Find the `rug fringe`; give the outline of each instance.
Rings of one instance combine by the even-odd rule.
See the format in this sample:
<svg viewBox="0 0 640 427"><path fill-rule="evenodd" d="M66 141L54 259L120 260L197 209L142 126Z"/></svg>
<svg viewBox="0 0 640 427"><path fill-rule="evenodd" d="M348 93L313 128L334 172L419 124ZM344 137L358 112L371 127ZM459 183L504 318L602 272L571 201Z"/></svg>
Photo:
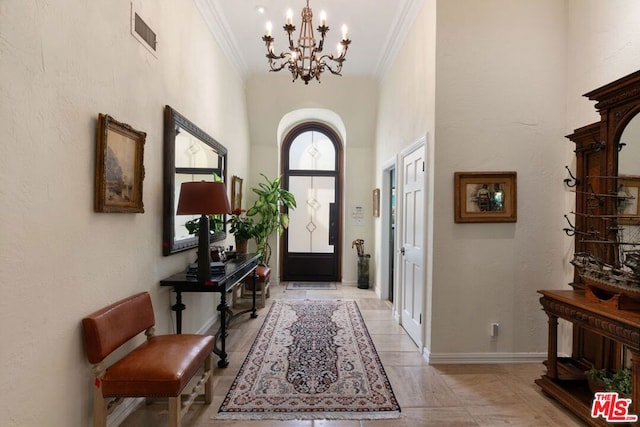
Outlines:
<svg viewBox="0 0 640 427"><path fill-rule="evenodd" d="M388 412L378 412L374 413L358 412L313 412L287 413L271 412L249 413L219 413L211 419L226 420L279 420L283 421L296 420L367 420L390 419L396 419L401 417L401 411L390 411Z"/></svg>

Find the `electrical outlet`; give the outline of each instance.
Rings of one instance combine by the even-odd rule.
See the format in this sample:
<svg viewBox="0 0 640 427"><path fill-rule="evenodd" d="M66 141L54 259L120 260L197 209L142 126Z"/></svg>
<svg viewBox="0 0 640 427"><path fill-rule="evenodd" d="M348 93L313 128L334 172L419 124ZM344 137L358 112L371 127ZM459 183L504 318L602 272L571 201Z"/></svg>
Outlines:
<svg viewBox="0 0 640 427"><path fill-rule="evenodd" d="M499 323L491 323L490 326L490 336L493 337L497 337L499 333Z"/></svg>

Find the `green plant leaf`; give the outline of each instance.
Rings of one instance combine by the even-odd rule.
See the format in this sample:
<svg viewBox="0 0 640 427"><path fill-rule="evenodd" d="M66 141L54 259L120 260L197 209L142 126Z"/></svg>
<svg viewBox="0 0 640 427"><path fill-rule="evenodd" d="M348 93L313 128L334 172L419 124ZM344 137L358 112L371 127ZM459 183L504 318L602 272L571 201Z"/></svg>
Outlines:
<svg viewBox="0 0 640 427"><path fill-rule="evenodd" d="M253 206L247 210L246 216L253 218L254 228L254 237L258 251L262 256L261 264L268 265L270 260L271 250L269 243L269 236L275 233L281 234L289 225L289 218L286 212L281 212L281 208L285 207L289 209L296 207L295 196L286 190L281 188L282 177L278 176L272 180L262 173L263 182L258 183L257 186L251 189L258 197Z"/></svg>

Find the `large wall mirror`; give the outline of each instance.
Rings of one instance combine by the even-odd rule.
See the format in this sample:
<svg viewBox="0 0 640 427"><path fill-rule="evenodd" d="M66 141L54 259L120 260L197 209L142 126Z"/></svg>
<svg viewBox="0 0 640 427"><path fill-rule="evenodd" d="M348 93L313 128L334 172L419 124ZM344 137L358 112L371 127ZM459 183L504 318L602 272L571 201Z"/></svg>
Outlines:
<svg viewBox="0 0 640 427"><path fill-rule="evenodd" d="M213 181L217 179L221 179L226 182L227 151L225 147L167 104L164 114L164 166L163 189L163 255L168 255L198 247L198 236L191 235L185 226L186 222L197 218L197 216L176 215L177 202L182 182L197 181ZM219 241L227 238L223 218L218 221L220 225L216 231L212 230L210 238L211 242Z"/></svg>
<svg viewBox="0 0 640 427"><path fill-rule="evenodd" d="M619 141L618 162L618 175L640 175L640 113L637 113L624 127Z"/></svg>
<svg viewBox="0 0 640 427"><path fill-rule="evenodd" d="M640 114L636 113L624 127L618 143L618 169L617 208L618 222L619 256L623 264L636 263L638 258L633 256L638 254L640 247L640 207L639 203L640 195ZM640 271L640 266L637 266L637 271Z"/></svg>

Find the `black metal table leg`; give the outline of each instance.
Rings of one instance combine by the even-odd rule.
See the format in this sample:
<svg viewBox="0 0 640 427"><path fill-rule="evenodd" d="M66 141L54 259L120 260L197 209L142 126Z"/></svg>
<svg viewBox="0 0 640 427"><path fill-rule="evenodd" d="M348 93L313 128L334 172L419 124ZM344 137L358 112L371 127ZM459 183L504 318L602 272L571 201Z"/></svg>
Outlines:
<svg viewBox="0 0 640 427"><path fill-rule="evenodd" d="M227 320L227 313L229 309L226 299L226 292L221 292L221 298L220 303L217 308L220 313L220 329L219 333L220 343L220 348L218 366L221 368L225 368L229 364L226 351Z"/></svg>
<svg viewBox="0 0 640 427"><path fill-rule="evenodd" d="M258 280L257 270L254 270L253 275L253 282L252 303L252 308L250 317L253 318L257 318L256 301L257 278ZM264 289L261 291L264 292Z"/></svg>
<svg viewBox="0 0 640 427"><path fill-rule="evenodd" d="M187 308L182 302L181 292L176 290L176 303L171 307L174 312L175 310L176 316L176 326L177 334L181 334L182 324L182 312Z"/></svg>

